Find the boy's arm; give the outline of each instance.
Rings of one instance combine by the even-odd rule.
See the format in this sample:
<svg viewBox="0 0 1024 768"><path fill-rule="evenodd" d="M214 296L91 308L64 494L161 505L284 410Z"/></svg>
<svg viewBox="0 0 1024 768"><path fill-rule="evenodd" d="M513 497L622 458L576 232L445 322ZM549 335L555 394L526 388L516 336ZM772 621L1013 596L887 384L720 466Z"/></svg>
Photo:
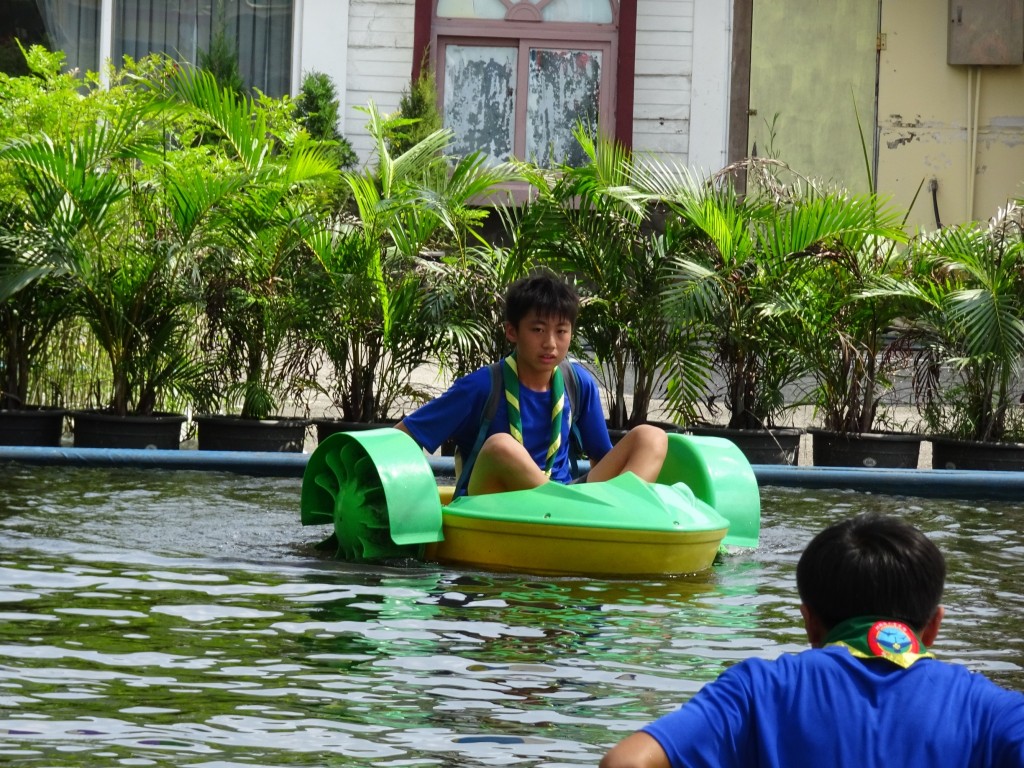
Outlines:
<svg viewBox="0 0 1024 768"><path fill-rule="evenodd" d="M593 464L598 461L612 449L608 433L599 389L596 381L592 375L578 363L573 363L577 374L579 409L577 424L583 444L583 448Z"/></svg>
<svg viewBox="0 0 1024 768"><path fill-rule="evenodd" d="M668 757L656 739L644 732L636 732L623 740L609 751L600 762L599 768L670 768Z"/></svg>
<svg viewBox="0 0 1024 768"><path fill-rule="evenodd" d="M432 453L446 440L453 437L465 439L465 435L471 432L475 437L484 402L490 391L491 382L488 368L479 370L457 380L441 395L420 406L405 416L395 427L407 434L428 453Z"/></svg>

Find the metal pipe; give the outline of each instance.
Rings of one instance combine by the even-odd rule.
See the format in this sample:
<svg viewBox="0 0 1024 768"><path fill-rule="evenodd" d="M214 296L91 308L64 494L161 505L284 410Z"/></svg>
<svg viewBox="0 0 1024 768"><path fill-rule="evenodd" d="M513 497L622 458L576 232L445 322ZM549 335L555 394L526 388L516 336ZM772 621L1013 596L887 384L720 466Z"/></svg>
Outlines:
<svg viewBox="0 0 1024 768"><path fill-rule="evenodd" d="M938 498L1024 500L1024 471L1001 471L841 468L752 465L759 486L849 489L863 492ZM309 455L298 453L272 453L220 451L109 449L0 446L0 463L9 462L34 465L92 467L127 467L171 470L222 471L258 476L302 477ZM454 478L454 461L452 457L432 457L427 460L435 475ZM580 472L588 471L589 462L580 462Z"/></svg>

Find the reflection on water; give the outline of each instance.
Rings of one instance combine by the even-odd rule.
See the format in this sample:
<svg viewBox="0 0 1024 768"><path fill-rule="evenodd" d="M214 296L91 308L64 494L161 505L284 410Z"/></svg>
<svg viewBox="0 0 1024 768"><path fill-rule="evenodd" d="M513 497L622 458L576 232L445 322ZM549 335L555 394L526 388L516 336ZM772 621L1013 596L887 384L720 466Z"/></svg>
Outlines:
<svg viewBox="0 0 1024 768"><path fill-rule="evenodd" d="M936 651L1015 689L1024 688L1024 601L1018 584L1024 564L1024 513L1019 506L897 499L850 493L779 489L763 490L764 532L760 549L730 556L705 575L648 582L545 578L460 572L429 566L387 569L342 565L324 559L314 547L325 531L298 526L298 481L204 473L7 467L0 484L0 762L22 766L337 766L594 765L607 747L633 728L676 706L736 660L755 655L768 658L804 648L792 582L797 557L811 535L829 522L867 509L899 514L925 529L948 553L947 620Z"/></svg>

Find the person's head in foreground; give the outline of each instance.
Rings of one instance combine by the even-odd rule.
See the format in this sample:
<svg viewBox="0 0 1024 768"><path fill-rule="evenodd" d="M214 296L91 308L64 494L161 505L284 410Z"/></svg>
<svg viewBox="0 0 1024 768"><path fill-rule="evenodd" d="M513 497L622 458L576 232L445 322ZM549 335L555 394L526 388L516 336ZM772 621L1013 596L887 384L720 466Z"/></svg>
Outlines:
<svg viewBox="0 0 1024 768"><path fill-rule="evenodd" d="M920 530L896 518L866 515L839 522L816 535L804 551L797 566L797 584L805 626L812 650L771 660L751 659L732 666L684 705L623 740L603 758L601 768L687 768L741 766L857 766L878 764L968 768L987 766L1024 767L1024 695L1006 690L961 666L939 662L927 649L935 639L944 613L940 605L946 570L942 553Z"/></svg>
<svg viewBox="0 0 1024 768"><path fill-rule="evenodd" d="M946 573L945 560L938 547L919 530L897 518L860 515L829 527L814 537L801 556L797 566L796 581L809 642L816 647L823 645L827 634L844 622L865 618L884 619L903 623L922 637L926 645L933 643L943 612L940 604Z"/></svg>

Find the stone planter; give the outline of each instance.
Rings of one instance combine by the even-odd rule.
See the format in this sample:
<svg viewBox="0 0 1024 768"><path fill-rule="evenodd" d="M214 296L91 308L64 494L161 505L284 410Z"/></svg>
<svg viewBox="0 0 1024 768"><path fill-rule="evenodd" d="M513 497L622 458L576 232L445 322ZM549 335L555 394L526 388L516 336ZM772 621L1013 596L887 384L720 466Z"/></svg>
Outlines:
<svg viewBox="0 0 1024 768"><path fill-rule="evenodd" d="M814 466L917 469L923 436L909 433L841 433L813 428L807 430L812 437L812 453Z"/></svg>
<svg viewBox="0 0 1024 768"><path fill-rule="evenodd" d="M947 437L933 437L929 439L932 445L932 469L988 470L1001 471L1024 471L1024 443L981 442L961 440Z"/></svg>
<svg viewBox="0 0 1024 768"><path fill-rule="evenodd" d="M691 435L720 437L733 441L751 464L782 465L797 465L799 461L799 449L802 430L794 428L778 428L762 430L732 429L701 425L694 425L686 429Z"/></svg>
<svg viewBox="0 0 1024 768"><path fill-rule="evenodd" d="M19 446L46 446L55 447L60 445L63 432L64 421L68 411L64 409L36 407L28 407L23 409L13 410L0 410L0 445Z"/></svg>
<svg viewBox="0 0 1024 768"><path fill-rule="evenodd" d="M302 452L308 420L293 418L246 419L235 416L204 415L195 417L198 430L198 450L272 452Z"/></svg>
<svg viewBox="0 0 1024 768"><path fill-rule="evenodd" d="M187 417L180 414L158 413L148 416L134 415L118 416L106 411L73 411L72 415L74 424L74 447L107 448L154 449L175 450L179 448L181 437L181 429Z"/></svg>

